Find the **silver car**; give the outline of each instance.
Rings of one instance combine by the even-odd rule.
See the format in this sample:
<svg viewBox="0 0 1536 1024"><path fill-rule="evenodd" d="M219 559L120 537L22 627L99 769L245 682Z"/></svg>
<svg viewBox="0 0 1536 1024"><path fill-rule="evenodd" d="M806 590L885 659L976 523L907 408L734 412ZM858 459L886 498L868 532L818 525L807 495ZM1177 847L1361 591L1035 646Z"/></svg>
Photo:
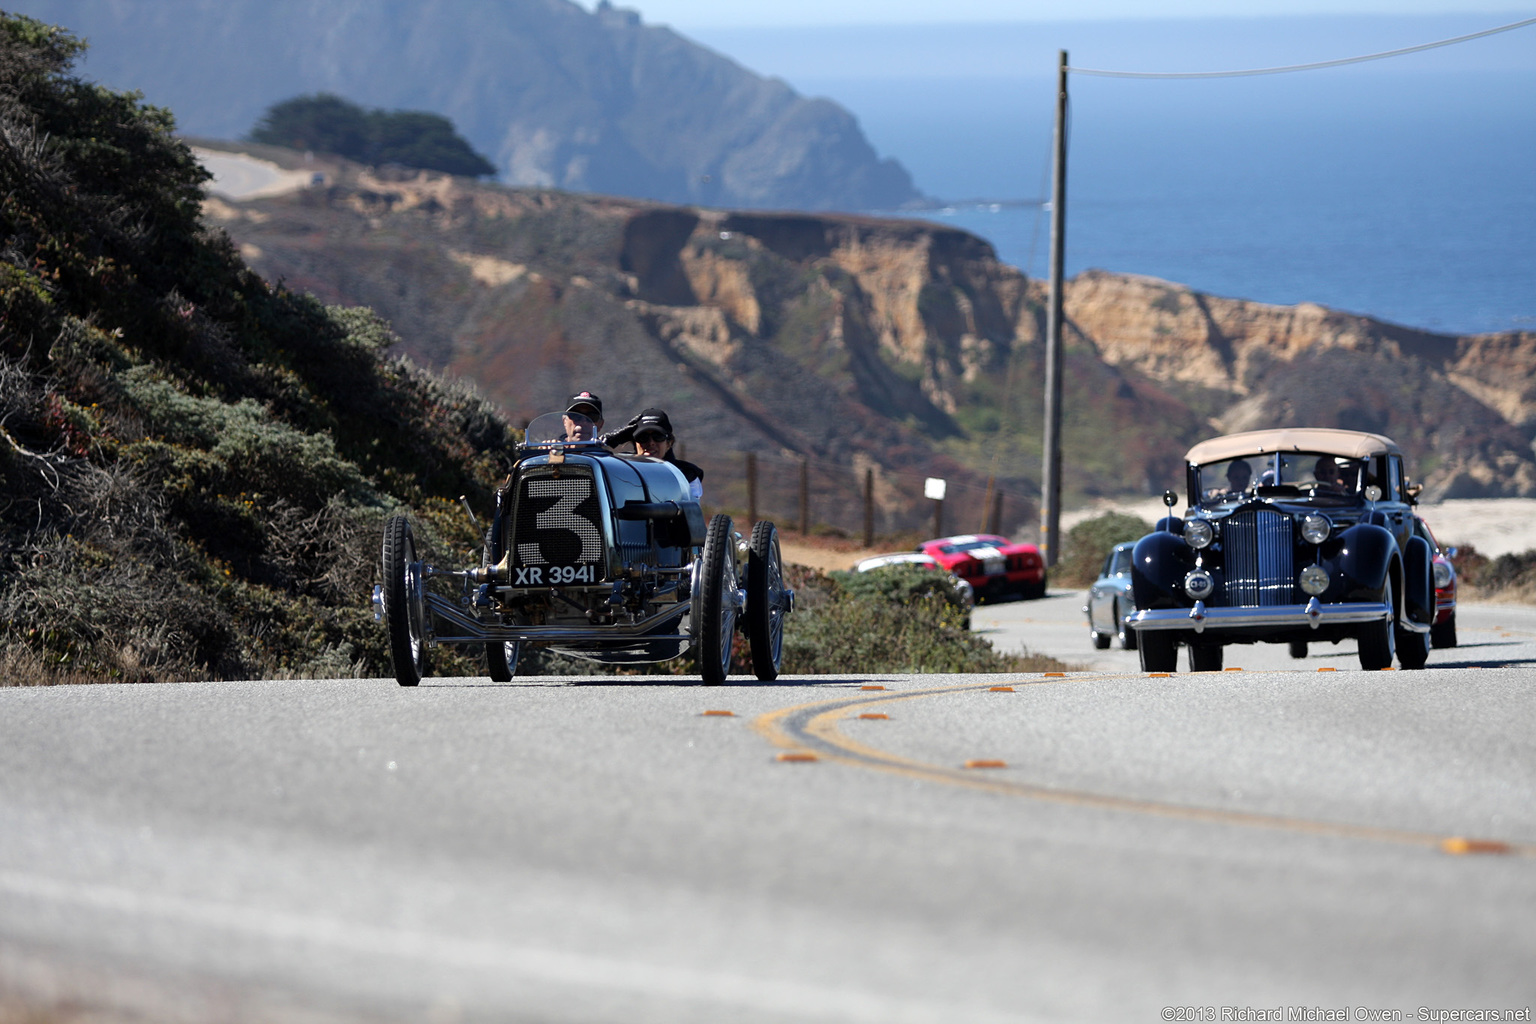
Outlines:
<svg viewBox="0 0 1536 1024"><path fill-rule="evenodd" d="M1087 616L1092 644L1096 649L1108 649L1113 638L1125 650L1137 649L1135 632L1127 626L1127 620L1136 610L1131 583L1131 566L1134 541L1116 545L1107 556L1101 574L1088 591L1087 602L1083 609Z"/></svg>

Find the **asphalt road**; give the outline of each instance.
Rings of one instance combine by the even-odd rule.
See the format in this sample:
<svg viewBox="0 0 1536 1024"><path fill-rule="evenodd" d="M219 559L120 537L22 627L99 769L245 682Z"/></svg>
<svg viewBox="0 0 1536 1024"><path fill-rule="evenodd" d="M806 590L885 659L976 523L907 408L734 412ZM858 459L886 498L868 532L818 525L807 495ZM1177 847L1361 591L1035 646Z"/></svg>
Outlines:
<svg viewBox="0 0 1536 1024"><path fill-rule="evenodd" d="M1044 600L980 604L972 614L972 630L989 639L999 651L1044 653L1077 667L1102 671L1133 672L1140 669L1138 652L1119 650L1118 646L1096 651L1088 638L1085 591L1052 588ZM1536 665L1536 650L1526 645L1536 638L1536 606L1509 604L1463 604L1457 609L1459 641L1457 648L1430 650L1428 668L1446 668L1515 665ZM1287 646L1272 644L1230 645L1225 648L1224 666L1248 669L1311 670L1327 666L1342 670L1360 668L1355 641L1342 641L1336 644L1311 644L1307 660L1291 659ZM1188 671L1187 649L1180 648L1179 670Z"/></svg>
<svg viewBox="0 0 1536 1024"><path fill-rule="evenodd" d="M435 679L412 691L380 679L0 689L0 999L104 1008L126 1019L163 1021L918 1022L1198 1020L1291 1006L1367 1013L1472 1008L1522 1010L1536 999L1536 609L1464 608L1463 649L1435 653L1424 672L1360 673L1343 656L1260 670L1151 678L1120 664L1063 676L810 678L708 689L691 684ZM1075 610L1074 595L984 609L1047 621ZM1043 650L1069 622L1025 630ZM1093 653L1079 624L1073 647L1087 657Z"/></svg>

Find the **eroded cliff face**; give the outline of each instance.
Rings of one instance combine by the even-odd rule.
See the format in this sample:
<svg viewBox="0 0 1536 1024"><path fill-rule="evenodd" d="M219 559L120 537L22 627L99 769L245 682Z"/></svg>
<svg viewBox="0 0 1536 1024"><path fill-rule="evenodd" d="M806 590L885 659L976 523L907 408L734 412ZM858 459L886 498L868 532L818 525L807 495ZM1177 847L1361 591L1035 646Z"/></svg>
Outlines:
<svg viewBox="0 0 1536 1024"><path fill-rule="evenodd" d="M327 187L248 203L210 203L208 212L244 246L257 270L328 300L369 304L390 318L414 357L474 380L517 419L550 410L578 388L596 389L620 416L649 404L664 404L692 446L781 452L879 469L973 479L994 475L1027 493L1038 479L1045 288L1004 264L980 238L941 225L845 216L726 212L477 184L435 175L383 175L338 165ZM1092 271L1067 286L1066 458L1068 490L1077 495L1143 493L1178 485L1183 450L1205 436L1262 426L1328 425L1384 432L1404 446L1431 495L1536 495L1536 334L1449 338L1306 305L1282 307L1214 297L1153 279Z"/></svg>
<svg viewBox="0 0 1536 1024"><path fill-rule="evenodd" d="M1454 337L1413 330L1308 304L1280 306L1207 296L1157 279L1090 271L1071 282L1065 293L1065 312L1075 330L1106 361L1179 389L1191 403L1208 410L1213 433L1281 425L1326 425L1384 433L1406 447L1430 497L1523 496L1536 493L1536 469L1531 443L1536 437L1536 335L1525 333Z"/></svg>

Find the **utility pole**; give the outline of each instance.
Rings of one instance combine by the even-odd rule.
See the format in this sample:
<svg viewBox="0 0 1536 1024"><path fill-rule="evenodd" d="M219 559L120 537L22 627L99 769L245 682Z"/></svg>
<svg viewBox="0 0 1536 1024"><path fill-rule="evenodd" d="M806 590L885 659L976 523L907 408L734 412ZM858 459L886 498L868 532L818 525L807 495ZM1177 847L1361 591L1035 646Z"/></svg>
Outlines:
<svg viewBox="0 0 1536 1024"><path fill-rule="evenodd" d="M1059 57L1053 148L1053 176L1051 211L1049 302L1046 327L1044 452L1043 456L1041 545L1047 566L1055 566L1060 553L1059 535L1061 483L1062 362L1063 280L1066 186L1067 51L1060 50Z"/></svg>

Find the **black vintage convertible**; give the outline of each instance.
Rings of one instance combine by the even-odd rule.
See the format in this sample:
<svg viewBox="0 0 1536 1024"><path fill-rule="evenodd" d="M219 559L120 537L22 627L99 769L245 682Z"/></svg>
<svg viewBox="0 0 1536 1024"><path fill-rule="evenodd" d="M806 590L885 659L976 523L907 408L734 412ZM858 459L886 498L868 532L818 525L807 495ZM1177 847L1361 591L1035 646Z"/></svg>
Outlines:
<svg viewBox="0 0 1536 1024"><path fill-rule="evenodd" d="M596 439L595 426L579 414L553 412L530 422L510 476L500 489L479 567L447 570L420 561L409 517L397 514L386 521L382 549L383 583L373 589L374 614L387 625L395 677L401 686L416 686L428 671L428 649L441 643L483 647L491 680L511 681L523 648L540 646L587 660L621 664L666 661L694 648L705 684L723 683L730 668L733 638L740 625L747 636L753 671L759 680L776 679L781 662L784 616L793 609L793 592L785 586L777 534L772 522L757 521L748 540L736 533L729 515L717 514L707 524L681 470L664 460L612 452Z"/></svg>
<svg viewBox="0 0 1536 1024"><path fill-rule="evenodd" d="M1179 646L1187 647L1192 671L1221 670L1225 645L1237 643L1287 643L1294 657L1306 657L1309 643L1355 640L1362 669L1387 669L1395 658L1405 670L1425 666L1435 606L1431 548L1416 532L1413 509L1420 487L1407 479L1401 449L1385 436L1345 430L1298 428L1239 433L1204 441L1186 455L1187 513L1174 517L1175 492L1165 494L1170 514L1133 549L1132 581L1136 610L1128 624L1135 629L1143 671L1175 671Z"/></svg>

